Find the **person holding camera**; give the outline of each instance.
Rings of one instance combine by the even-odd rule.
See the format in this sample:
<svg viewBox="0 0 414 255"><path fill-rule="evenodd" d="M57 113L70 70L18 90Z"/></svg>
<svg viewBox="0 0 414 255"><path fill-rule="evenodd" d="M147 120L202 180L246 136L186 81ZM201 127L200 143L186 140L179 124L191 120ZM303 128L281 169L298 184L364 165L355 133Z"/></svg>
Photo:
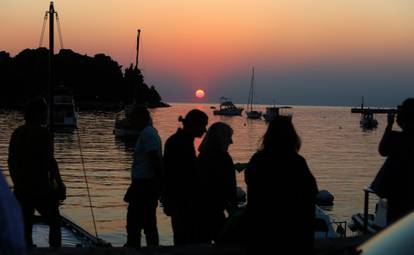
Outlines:
<svg viewBox="0 0 414 255"><path fill-rule="evenodd" d="M388 113L388 123L379 145L379 151L380 155L387 158L384 163L371 186L371 187L381 198L387 198L388 205L387 214L387 223L388 225L414 210L414 189L412 183L414 180L414 98L408 98L399 106L396 118L396 122L402 131L393 131L393 126L395 117L394 113Z"/></svg>

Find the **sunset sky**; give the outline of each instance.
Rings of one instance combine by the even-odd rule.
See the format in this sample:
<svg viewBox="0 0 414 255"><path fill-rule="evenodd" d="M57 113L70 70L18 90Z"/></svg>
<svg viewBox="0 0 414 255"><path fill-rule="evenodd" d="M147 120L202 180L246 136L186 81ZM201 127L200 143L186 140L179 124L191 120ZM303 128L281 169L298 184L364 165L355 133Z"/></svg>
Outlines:
<svg viewBox="0 0 414 255"><path fill-rule="evenodd" d="M104 52L125 67L135 60L136 29L141 28L140 65L147 83L156 87L165 101L174 102L217 102L220 96L227 96L239 103L246 103L248 95L251 67L255 67L256 102L270 104L275 100L279 104L332 105L359 105L360 96L364 95L368 104L390 106L398 104L406 97L414 97L414 0L207 0L153 0L149 1L127 0L57 0L54 5L61 19L64 46L82 54L92 55ZM0 0L0 49L8 52L13 56L25 48L38 48L44 14L50 4L48 0ZM195 89L203 89L207 93L204 99L194 98ZM58 42L55 50L59 50Z"/></svg>

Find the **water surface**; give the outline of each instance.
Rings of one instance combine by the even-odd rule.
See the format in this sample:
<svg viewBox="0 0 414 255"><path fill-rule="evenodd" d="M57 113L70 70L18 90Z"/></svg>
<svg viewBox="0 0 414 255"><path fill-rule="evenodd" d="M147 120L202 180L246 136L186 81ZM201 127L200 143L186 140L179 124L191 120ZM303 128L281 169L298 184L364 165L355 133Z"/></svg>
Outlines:
<svg viewBox="0 0 414 255"><path fill-rule="evenodd" d="M91 193L99 236L117 246L122 246L126 239L125 222L127 205L123 200L123 196L130 182L130 171L132 160L133 145L117 140L112 133L116 112L80 112L79 130L71 132L60 132L55 134L55 152L63 177L68 189L68 197L61 209L63 213L73 219L94 234L81 159L82 151L87 178ZM378 115L379 128L373 131L362 131L359 125L359 114L350 114L350 108L340 107L301 107L284 110L293 115L293 121L302 140L301 154L305 157L312 172L316 178L320 189L328 189L335 197L335 205L328 211L334 220L348 220L353 213L363 211L363 197L362 188L370 183L384 160L376 150L386 124L386 115ZM218 121L227 122L234 130L233 144L229 148L235 162L246 162L257 149L267 124L262 120L247 120L245 115L233 117L214 116L209 104L175 104L169 108L162 108L151 110L155 126L158 130L163 142L179 127L178 117L195 108L205 111L209 116L209 124ZM0 112L0 165L8 177L7 164L8 144L12 131L23 123L22 115L16 112L4 112ZM161 245L172 244L172 231L168 218L158 209L158 223ZM245 189L243 173L237 173L238 185ZM268 203L285 210L290 210L277 203L276 198ZM289 189L280 196L289 196ZM264 106L258 106L259 110L264 110ZM295 183L291 183L291 188L295 189Z"/></svg>

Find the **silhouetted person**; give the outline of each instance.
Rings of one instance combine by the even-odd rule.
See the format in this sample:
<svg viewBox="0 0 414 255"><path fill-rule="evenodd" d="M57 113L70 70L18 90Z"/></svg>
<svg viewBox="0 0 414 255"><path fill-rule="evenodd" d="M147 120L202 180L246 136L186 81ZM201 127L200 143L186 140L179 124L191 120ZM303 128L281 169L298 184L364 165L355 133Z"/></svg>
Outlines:
<svg viewBox="0 0 414 255"><path fill-rule="evenodd" d="M23 219L22 216L21 209L16 199L12 193L11 194L10 188L5 180L1 168L0 171L0 237L0 254L15 255L22 255L26 254L26 245L24 235Z"/></svg>
<svg viewBox="0 0 414 255"><path fill-rule="evenodd" d="M196 154L194 146L194 139L197 137L202 137L206 130L206 126L208 122L208 116L203 112L193 108L183 119L180 115L179 119L183 124L183 128L179 128L176 133L169 137L165 143L164 154L164 191L162 199L165 213L171 217L175 245L181 245L198 242L196 234L196 218L198 213L195 209L195 200L198 199L197 191L198 187L198 181L196 169Z"/></svg>
<svg viewBox="0 0 414 255"><path fill-rule="evenodd" d="M245 179L247 186L248 246L248 254L258 254L267 250L288 250L290 254L313 254L315 210L315 199L318 191L316 181L309 169L305 159L298 154L300 147L300 140L291 121L290 117L280 116L271 121L264 136L261 149L252 156L245 171Z"/></svg>
<svg viewBox="0 0 414 255"><path fill-rule="evenodd" d="M33 246L32 235L32 229L34 212L35 208L45 219L49 225L50 229L49 234L49 243L51 247L57 247L61 246L61 231L60 227L61 221L59 210L59 201L66 199L65 187L62 181L53 152L53 141L48 129L44 126L47 120L47 105L43 99L30 101L26 107L24 115L25 120L25 124L17 128L13 133L10 140L8 161L10 174L14 185L14 192L22 208L25 228L25 236L28 247Z"/></svg>
<svg viewBox="0 0 414 255"><path fill-rule="evenodd" d="M201 194L198 200L200 202L199 211L199 233L201 241L210 243L217 238L219 233L223 228L226 222L225 209L230 215L237 207L236 184L236 176L233 161L227 150L232 142L233 129L228 125L221 122L215 122L208 130L199 148L199 152L197 163L200 181L200 188Z"/></svg>
<svg viewBox="0 0 414 255"><path fill-rule="evenodd" d="M141 247L141 231L144 230L147 246L155 246L159 245L159 240L156 216L156 210L161 192L161 167L162 159L161 140L156 129L152 125L151 117L149 111L144 106L133 110L131 114L131 119L133 123L140 131L135 147L131 177L132 181L130 186L127 191L124 200L129 203L127 215L127 242L124 246Z"/></svg>
<svg viewBox="0 0 414 255"><path fill-rule="evenodd" d="M372 185L372 187L377 193L381 197L387 198L388 203L387 216L387 225L393 222L414 210L414 188L413 184L414 180L414 98L408 98L398 108L396 120L402 131L393 131L392 128L394 121L394 114L388 114L388 123L379 146L379 152L382 156L387 157L378 176Z"/></svg>

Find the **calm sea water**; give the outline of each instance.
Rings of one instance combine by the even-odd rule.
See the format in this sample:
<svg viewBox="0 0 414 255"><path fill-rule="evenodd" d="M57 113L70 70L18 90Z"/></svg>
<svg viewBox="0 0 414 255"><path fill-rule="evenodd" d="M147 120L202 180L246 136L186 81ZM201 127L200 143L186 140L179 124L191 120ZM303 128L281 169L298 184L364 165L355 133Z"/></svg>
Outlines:
<svg viewBox="0 0 414 255"><path fill-rule="evenodd" d="M74 220L92 233L94 233L80 157L80 145L82 149L96 219L99 236L117 246L122 246L126 239L125 222L127 204L123 202L123 196L130 182L130 171L132 160L133 146L115 138L112 133L116 112L81 112L79 123L79 140L76 132L57 133L55 137L55 152L63 177L68 189L68 197L61 209L63 213ZM293 121L302 140L302 148L300 152L306 159L311 170L317 180L319 188L329 190L335 197L335 205L327 211L335 221L349 220L352 214L363 210L363 196L362 189L370 183L384 160L377 152L377 146L385 127L386 115L378 115L379 129L372 131L363 131L359 126L359 114L350 114L350 108L340 107L308 107L298 106L284 111L293 114ZM172 107L151 110L154 121L154 126L158 129L163 142L179 127L178 117L195 108L205 111L209 116L209 124L220 120L230 124L234 130L233 143L230 148L230 152L235 162L247 162L259 146L260 140L266 129L266 123L262 120L247 120L245 116L230 117L214 116L210 108L211 104L173 104ZM8 177L7 161L8 145L11 133L15 128L23 123L22 115L16 112L0 112L0 165ZM158 222L161 245L172 244L172 233L169 218L158 209ZM286 210L290 210L279 203L276 197L268 204ZM243 173L237 173L238 185L245 189ZM289 196L289 190L286 191L282 196ZM258 106L258 110L264 110L265 106ZM291 188L295 189L295 183L291 183ZM201 141L196 140L196 145Z"/></svg>

